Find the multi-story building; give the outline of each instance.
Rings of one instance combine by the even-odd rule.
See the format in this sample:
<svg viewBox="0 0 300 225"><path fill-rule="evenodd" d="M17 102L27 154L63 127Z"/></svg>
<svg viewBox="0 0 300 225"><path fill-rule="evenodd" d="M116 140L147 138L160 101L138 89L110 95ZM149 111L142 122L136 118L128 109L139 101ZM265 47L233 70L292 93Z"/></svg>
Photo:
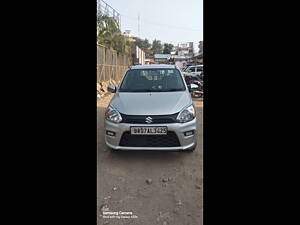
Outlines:
<svg viewBox="0 0 300 225"><path fill-rule="evenodd" d="M179 56L193 56L194 51L193 42L189 42L185 43L181 43L177 45L175 49L176 49L178 57Z"/></svg>

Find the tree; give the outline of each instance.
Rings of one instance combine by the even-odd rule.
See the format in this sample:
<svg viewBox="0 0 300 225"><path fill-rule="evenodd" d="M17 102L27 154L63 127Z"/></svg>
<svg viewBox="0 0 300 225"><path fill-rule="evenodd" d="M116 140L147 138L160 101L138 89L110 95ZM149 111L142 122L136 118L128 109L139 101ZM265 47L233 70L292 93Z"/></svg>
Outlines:
<svg viewBox="0 0 300 225"><path fill-rule="evenodd" d="M144 39L146 40L143 40L142 45L142 47L146 50L151 48L151 44L149 43L148 39Z"/></svg>
<svg viewBox="0 0 300 225"><path fill-rule="evenodd" d="M151 43L149 43L148 39L146 39L142 41L142 45L141 47L145 53L146 55L146 57L148 57L152 55L153 55L153 53L151 49L152 46Z"/></svg>
<svg viewBox="0 0 300 225"><path fill-rule="evenodd" d="M171 54L171 50L172 51L174 46L172 45L174 44L170 44L166 43L164 45L163 54Z"/></svg>
<svg viewBox="0 0 300 225"><path fill-rule="evenodd" d="M120 32L119 27L117 23L113 18L103 15L97 17L97 39L98 43L104 45L109 48L111 48L113 40L117 34L118 35Z"/></svg>
<svg viewBox="0 0 300 225"><path fill-rule="evenodd" d="M148 40L149 39L146 39L144 40L137 37L132 38L135 40L135 44L134 47L137 46L143 50L145 52L146 56L147 57L148 57L154 54L152 54L151 45Z"/></svg>
<svg viewBox="0 0 300 225"><path fill-rule="evenodd" d="M161 54L163 51L163 47L161 43L161 41L155 39L154 41L153 39L152 45L152 49L151 47L153 54Z"/></svg>
<svg viewBox="0 0 300 225"><path fill-rule="evenodd" d="M107 15L102 15L97 17L97 43L105 46L105 47L113 49L120 53L125 54L130 54L130 43L128 37L124 36L121 32L119 26L117 22L114 18L106 16Z"/></svg>

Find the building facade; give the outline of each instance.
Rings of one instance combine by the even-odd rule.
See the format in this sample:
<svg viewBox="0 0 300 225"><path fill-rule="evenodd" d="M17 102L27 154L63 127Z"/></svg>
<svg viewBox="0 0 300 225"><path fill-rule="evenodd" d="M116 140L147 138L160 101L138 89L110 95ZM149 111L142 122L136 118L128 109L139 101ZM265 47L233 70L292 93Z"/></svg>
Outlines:
<svg viewBox="0 0 300 225"><path fill-rule="evenodd" d="M160 64L165 64L169 63L170 57L171 59L171 54L154 54L154 59L155 63Z"/></svg>
<svg viewBox="0 0 300 225"><path fill-rule="evenodd" d="M193 56L194 50L193 42L189 42L185 43L181 43L177 45L179 46L176 46L176 51L178 56Z"/></svg>

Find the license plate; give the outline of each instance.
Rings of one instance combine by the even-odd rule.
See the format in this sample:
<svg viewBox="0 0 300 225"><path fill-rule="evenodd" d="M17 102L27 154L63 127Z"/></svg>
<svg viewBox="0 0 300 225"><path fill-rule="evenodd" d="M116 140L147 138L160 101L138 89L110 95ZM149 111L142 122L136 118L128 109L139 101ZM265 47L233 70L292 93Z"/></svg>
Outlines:
<svg viewBox="0 0 300 225"><path fill-rule="evenodd" d="M167 127L131 127L131 135L167 135Z"/></svg>

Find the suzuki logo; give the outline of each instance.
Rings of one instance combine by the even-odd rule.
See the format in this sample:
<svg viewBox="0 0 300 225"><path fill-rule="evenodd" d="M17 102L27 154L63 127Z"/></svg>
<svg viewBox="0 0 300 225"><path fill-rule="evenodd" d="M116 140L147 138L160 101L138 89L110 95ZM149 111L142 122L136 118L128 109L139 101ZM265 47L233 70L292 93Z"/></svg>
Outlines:
<svg viewBox="0 0 300 225"><path fill-rule="evenodd" d="M151 117L147 117L145 120L146 124L147 122L148 124L153 122Z"/></svg>

